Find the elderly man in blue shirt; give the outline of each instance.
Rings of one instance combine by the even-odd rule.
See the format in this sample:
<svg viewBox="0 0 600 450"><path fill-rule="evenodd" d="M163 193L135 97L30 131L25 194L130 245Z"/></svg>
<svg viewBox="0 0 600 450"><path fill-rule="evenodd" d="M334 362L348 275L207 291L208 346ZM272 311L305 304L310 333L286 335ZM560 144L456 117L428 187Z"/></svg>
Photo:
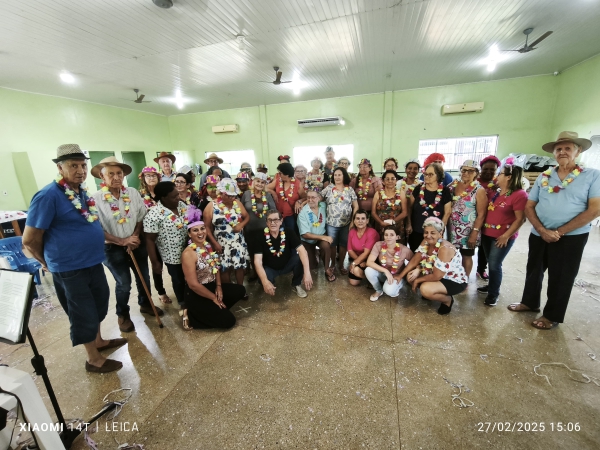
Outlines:
<svg viewBox="0 0 600 450"><path fill-rule="evenodd" d="M104 373L122 369L122 362L105 358L99 351L124 345L128 340L122 338L106 341L100 335L100 324L107 314L110 291L102 264L104 257L104 233L99 221L94 199L88 196L83 183L87 176L87 158L77 144L67 144L58 146L56 162L60 176L35 194L31 202L22 243L52 276L58 298L70 321L70 335L73 346L83 344L87 353L85 367L88 372Z"/></svg>
<svg viewBox="0 0 600 450"><path fill-rule="evenodd" d="M584 168L576 163L576 158L584 151L591 147L591 140L580 138L576 132L564 131L559 134L558 139L541 146L545 151L553 153L558 165L544 172L539 176L530 192L525 212L533 228L529 238L529 250L525 285L521 302L509 305L509 310L516 312L539 311L541 300L541 292L544 273L548 269L548 280L547 301L542 315L531 324L538 329L548 330L563 322L574 282L578 272L584 248L587 242L592 221L600 215L600 171L588 168Z"/></svg>

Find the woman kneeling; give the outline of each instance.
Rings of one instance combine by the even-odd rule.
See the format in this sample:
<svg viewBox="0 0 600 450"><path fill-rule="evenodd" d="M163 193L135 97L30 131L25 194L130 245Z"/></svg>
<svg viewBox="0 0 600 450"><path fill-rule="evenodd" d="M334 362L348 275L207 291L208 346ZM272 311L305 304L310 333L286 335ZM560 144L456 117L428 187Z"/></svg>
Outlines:
<svg viewBox="0 0 600 450"><path fill-rule="evenodd" d="M186 331L195 328L232 328L236 322L235 316L228 310L246 295L246 288L240 284L222 284L221 280L219 255L215 252L207 241L207 229L204 222L195 220L191 216L194 208L190 207L188 211L188 233L191 243L182 253L182 266L185 277L186 284L184 292L186 309L183 310L183 326Z"/></svg>
<svg viewBox="0 0 600 450"><path fill-rule="evenodd" d="M467 289L468 281L465 270L462 265L462 256L450 242L443 240L444 224L439 218L430 217L426 219L423 225L424 235L424 240L415 252L414 256L404 270L399 275L400 280L407 275L407 280L411 285L414 293L418 287L424 299L442 302L437 313L442 315L450 313L454 300L453 296Z"/></svg>
<svg viewBox="0 0 600 450"><path fill-rule="evenodd" d="M394 225L387 225L383 230L384 240L376 243L373 247L367 261L367 267L365 270L365 275L376 291L370 298L371 301L376 301L385 293L391 297L398 297L400 289L403 285L404 272L399 273L405 265L405 260L413 260L413 252L407 247L397 241L398 236Z"/></svg>

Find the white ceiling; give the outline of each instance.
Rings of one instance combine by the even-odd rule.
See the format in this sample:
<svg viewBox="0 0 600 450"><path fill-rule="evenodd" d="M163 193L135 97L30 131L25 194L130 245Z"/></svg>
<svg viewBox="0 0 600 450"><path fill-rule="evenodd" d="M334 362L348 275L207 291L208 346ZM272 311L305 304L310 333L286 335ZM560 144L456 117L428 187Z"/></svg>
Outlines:
<svg viewBox="0 0 600 450"><path fill-rule="evenodd" d="M0 86L168 115L314 99L544 74L561 71L600 52L600 0L174 0L175 6L167 10L156 7L151 0L20 0L0 2ZM524 44L523 28L534 27L533 41L547 30L555 31L535 51L525 54L506 52L507 59L490 75L484 62L493 43L504 49L516 49ZM297 96L289 84L276 86L256 81L274 79L273 65L280 66L285 81L297 74L304 86ZM63 69L75 74L77 83L65 86L57 77ZM152 103L137 104L123 99L135 99L132 88L139 88ZM175 106L174 95L179 88L186 104L182 111ZM240 52L235 35L246 35L247 47Z"/></svg>

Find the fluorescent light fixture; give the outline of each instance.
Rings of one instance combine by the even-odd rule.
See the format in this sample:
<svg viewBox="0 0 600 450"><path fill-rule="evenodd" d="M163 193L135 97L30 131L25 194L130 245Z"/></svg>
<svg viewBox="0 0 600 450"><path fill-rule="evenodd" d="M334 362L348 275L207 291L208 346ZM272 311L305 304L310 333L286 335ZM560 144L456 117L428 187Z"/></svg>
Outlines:
<svg viewBox="0 0 600 450"><path fill-rule="evenodd" d="M492 45L494 46L490 47L489 54L487 58L482 61L487 67L488 72L493 72L496 68L498 63L504 61L508 56L499 51L497 45Z"/></svg>
<svg viewBox="0 0 600 450"><path fill-rule="evenodd" d="M183 109L184 107L184 101L180 90L178 89L177 88L175 95L175 101L178 108L179 109Z"/></svg>
<svg viewBox="0 0 600 450"><path fill-rule="evenodd" d="M65 83L74 83L75 81L75 77L71 74L68 72L64 71L60 73L60 79Z"/></svg>

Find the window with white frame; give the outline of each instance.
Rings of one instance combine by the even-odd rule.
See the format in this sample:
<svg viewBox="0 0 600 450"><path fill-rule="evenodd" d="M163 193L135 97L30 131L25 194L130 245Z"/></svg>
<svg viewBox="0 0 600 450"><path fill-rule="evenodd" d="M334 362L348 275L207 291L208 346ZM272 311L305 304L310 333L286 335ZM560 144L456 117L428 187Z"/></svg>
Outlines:
<svg viewBox="0 0 600 450"><path fill-rule="evenodd" d="M491 136L481 136L460 138L432 139L419 141L419 150L418 157L422 163L431 153L439 153L443 154L445 158L444 169L449 170L457 170L465 160L470 159L478 161L489 155L496 155L498 140L498 134Z"/></svg>
<svg viewBox="0 0 600 450"><path fill-rule="evenodd" d="M327 145L321 145L319 146L309 146L293 147L292 162L293 166L304 165L308 170L312 169L310 163L315 157L319 157L324 164L326 160L324 153ZM336 160L338 160L342 157L346 157L351 162L349 167L353 167L353 161L354 144L347 144L345 145L329 145L334 151Z"/></svg>
<svg viewBox="0 0 600 450"><path fill-rule="evenodd" d="M223 163L218 165L223 169L229 173L231 177L235 177L240 171L240 167L243 162L246 162L250 164L254 172L256 171L256 165L255 154L253 150L240 150L238 151L230 151L214 152L217 156L223 160ZM210 152L205 152L205 159L213 152Z"/></svg>

